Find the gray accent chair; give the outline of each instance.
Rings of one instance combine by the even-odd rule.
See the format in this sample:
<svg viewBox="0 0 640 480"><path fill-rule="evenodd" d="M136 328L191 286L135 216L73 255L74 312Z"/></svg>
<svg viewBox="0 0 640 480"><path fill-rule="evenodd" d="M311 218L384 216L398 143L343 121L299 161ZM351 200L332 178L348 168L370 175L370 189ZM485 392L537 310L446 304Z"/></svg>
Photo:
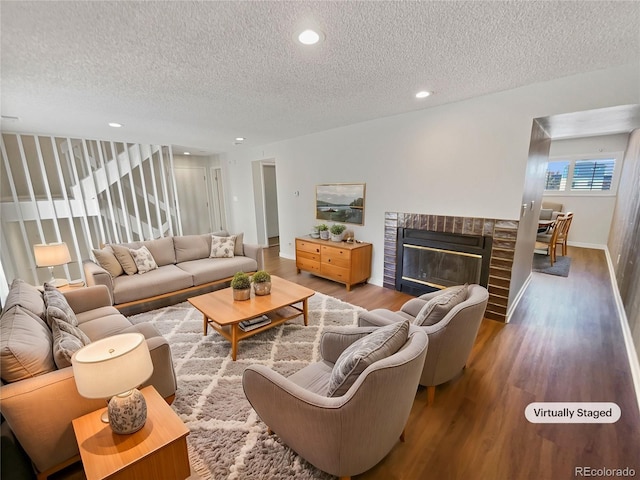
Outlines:
<svg viewBox="0 0 640 480"><path fill-rule="evenodd" d="M243 372L243 384L245 395L263 422L299 455L321 470L344 479L368 471L387 455L399 439L404 441L404 429L413 404L428 345L428 336L418 328L411 326L406 343L397 352L370 365L360 374L344 395L331 398L327 394L333 365L344 350L355 341L377 329L349 327L324 331L320 343L321 361L309 365L289 377L285 377L263 365L251 365Z"/></svg>
<svg viewBox="0 0 640 480"><path fill-rule="evenodd" d="M467 299L455 306L438 322L432 325L416 327L423 330L429 336L429 347L420 380L420 384L427 387L428 393L428 405L433 402L435 395L435 387L452 379L460 373L465 367L475 341L488 301L488 290L481 285L473 284L468 286ZM424 305L430 300L444 292L436 291L410 300L403 305L400 311L395 312L385 309L377 309L359 314L358 325L363 326L383 326L408 319L413 322Z"/></svg>

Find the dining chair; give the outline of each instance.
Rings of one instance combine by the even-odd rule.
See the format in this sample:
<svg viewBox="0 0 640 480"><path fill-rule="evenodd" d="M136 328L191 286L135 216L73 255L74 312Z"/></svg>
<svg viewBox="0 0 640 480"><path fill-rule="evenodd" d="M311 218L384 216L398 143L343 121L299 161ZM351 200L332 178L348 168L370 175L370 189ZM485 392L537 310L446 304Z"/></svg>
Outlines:
<svg viewBox="0 0 640 480"><path fill-rule="evenodd" d="M573 213L569 211L566 215L558 216L549 233L541 233L537 235L535 249L547 249L547 254L550 258L551 265L552 267L556 260L556 248L559 243L562 247L562 255L566 257L567 251L567 241L569 229L573 218Z"/></svg>

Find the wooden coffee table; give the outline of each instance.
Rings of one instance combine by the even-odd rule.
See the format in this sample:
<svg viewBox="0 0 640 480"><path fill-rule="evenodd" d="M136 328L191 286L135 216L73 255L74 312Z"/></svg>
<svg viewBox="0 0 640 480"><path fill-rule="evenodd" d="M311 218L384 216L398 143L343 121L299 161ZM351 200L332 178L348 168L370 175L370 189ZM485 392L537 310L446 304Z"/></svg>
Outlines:
<svg viewBox="0 0 640 480"><path fill-rule="evenodd" d="M250 300L234 301L231 287L187 299L191 304L203 314L204 336L206 337L209 325L225 338L231 342L232 348L232 359L236 361L237 351L237 345L239 341L267 330L303 314L304 325L308 325L307 310L307 300L316 292L305 287L272 275L271 280L272 286L270 295L257 296L252 292ZM242 331L239 326L240 322L261 316L266 315L271 319L271 323L247 332ZM302 303L301 307L294 305Z"/></svg>

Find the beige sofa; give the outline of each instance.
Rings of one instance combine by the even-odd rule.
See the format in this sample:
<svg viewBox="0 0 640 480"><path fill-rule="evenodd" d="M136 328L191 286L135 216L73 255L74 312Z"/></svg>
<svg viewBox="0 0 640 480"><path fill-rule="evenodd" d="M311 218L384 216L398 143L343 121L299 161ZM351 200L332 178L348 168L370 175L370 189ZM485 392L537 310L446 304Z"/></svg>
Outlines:
<svg viewBox="0 0 640 480"><path fill-rule="evenodd" d="M192 296L220 288L239 271L254 272L263 268L263 248L259 245L243 243L243 234L231 236L225 230L209 234L176 236L147 241L107 245L104 249L92 251L96 260L84 260L83 265L87 285L105 285L108 289L115 307L125 314L131 314L180 302ZM130 249L138 249L146 246L158 267L140 274L129 254ZM212 258L212 236L234 238L234 246L232 256L227 258Z"/></svg>
<svg viewBox="0 0 640 480"><path fill-rule="evenodd" d="M26 452L39 475L43 478L78 459L78 449L72 426L72 420L107 405L105 400L87 399L78 394L71 365L58 369L60 344L47 322L51 323L50 311L45 304L43 294L34 287L20 280L16 280L12 283L0 320L0 363L2 382L0 389L0 411L19 442ZM154 368L153 374L144 385L153 385L160 394L169 401L173 400L177 386L170 348L167 342L153 325L144 323L133 325L111 305L111 299L105 286L78 288L63 295L77 320L77 327L92 341L120 333L139 332L146 337Z"/></svg>

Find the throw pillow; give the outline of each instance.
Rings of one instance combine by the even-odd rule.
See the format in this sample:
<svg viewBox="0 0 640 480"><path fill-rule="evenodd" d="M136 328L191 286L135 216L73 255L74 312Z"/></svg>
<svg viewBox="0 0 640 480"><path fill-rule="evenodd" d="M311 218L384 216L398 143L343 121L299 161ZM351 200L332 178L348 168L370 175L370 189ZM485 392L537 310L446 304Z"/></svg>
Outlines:
<svg viewBox="0 0 640 480"><path fill-rule="evenodd" d="M97 263L113 277L116 277L124 273L122 266L117 259L111 246L107 246L103 249L93 249L92 252L95 258Z"/></svg>
<svg viewBox="0 0 640 480"><path fill-rule="evenodd" d="M43 320L45 320L45 316L46 306L44 302L43 293L33 286L21 279L15 278L11 284L9 292L5 300L4 306L2 307L5 311L17 305L33 313Z"/></svg>
<svg viewBox="0 0 640 480"><path fill-rule="evenodd" d="M49 327L52 328L52 322L54 318L61 320L75 327L79 324L77 318L63 294L54 286L48 283L44 283L44 299L46 307L46 321Z"/></svg>
<svg viewBox="0 0 640 480"><path fill-rule="evenodd" d="M78 328L58 319L54 319L52 324L53 342L53 355L55 363L58 369L65 368L71 366L71 357L77 350L90 343L90 339Z"/></svg>
<svg viewBox="0 0 640 480"><path fill-rule="evenodd" d="M143 246L138 249L130 249L131 255L136 265L139 275L147 272L159 268L155 261L150 251L146 246Z"/></svg>
<svg viewBox="0 0 640 480"><path fill-rule="evenodd" d="M409 329L409 321L405 320L378 329L358 340L345 349L334 364L329 381L329 389L327 395L333 397L344 395L353 384L361 373L370 365L397 352L407 341Z"/></svg>
<svg viewBox="0 0 640 480"><path fill-rule="evenodd" d="M243 239L243 233L239 233L232 236L236 236L235 237L234 256L244 256Z"/></svg>
<svg viewBox="0 0 640 480"><path fill-rule="evenodd" d="M119 245L110 245L113 250L116 257L118 261L121 265L124 271L128 275L134 275L137 271L137 267L130 252L129 248Z"/></svg>
<svg viewBox="0 0 640 480"><path fill-rule="evenodd" d="M235 244L236 236L234 235L227 237L219 237L212 234L212 238L210 258L233 258L234 256Z"/></svg>
<svg viewBox="0 0 640 480"><path fill-rule="evenodd" d="M414 320L414 324L420 326L428 326L436 324L444 318L453 307L463 302L467 297L468 283L460 286L447 288L446 292L431 299L424 305Z"/></svg>

